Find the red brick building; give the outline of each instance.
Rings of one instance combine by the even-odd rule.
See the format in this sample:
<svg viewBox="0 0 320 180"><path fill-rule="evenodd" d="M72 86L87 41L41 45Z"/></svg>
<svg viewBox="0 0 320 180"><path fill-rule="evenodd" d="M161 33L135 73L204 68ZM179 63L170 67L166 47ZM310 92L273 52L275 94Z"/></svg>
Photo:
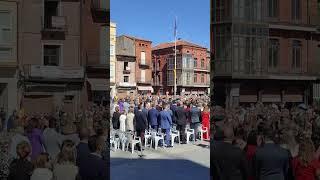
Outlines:
<svg viewBox="0 0 320 180"><path fill-rule="evenodd" d="M210 82L210 59L207 58L207 49L198 45L186 41L180 40L177 43L177 94L205 94L209 92ZM174 66L174 43L173 42L169 43L164 43L157 46L152 49L152 54L153 70L152 72L153 86L155 93L160 94L164 94L168 91L170 95L174 93L174 72L173 74Z"/></svg>
<svg viewBox="0 0 320 180"><path fill-rule="evenodd" d="M124 35L117 37L120 38L126 38L132 41L134 42L132 43L128 43L127 41L123 47L126 49L118 49L119 52L125 52L129 50L133 52L131 54L130 52L130 57L132 56L134 60L133 61L135 65L135 69L134 73L134 80L132 79L130 75L133 75L132 73L125 75L129 77L128 82L124 83L133 82L136 84L136 93L141 94L145 94L152 93L153 91L151 84L151 71L152 73L151 64L151 49L152 43L151 41L135 37ZM117 65L120 57L125 57L128 59L128 55L124 56L121 54L117 54ZM129 62L129 60L120 60L123 62ZM121 76L121 74L116 74L116 76ZM121 42L117 42L118 44ZM115 78L118 79L120 78Z"/></svg>
<svg viewBox="0 0 320 180"><path fill-rule="evenodd" d="M304 102L309 104L312 100L312 88L313 84L319 77L318 68L319 70L319 43L320 37L317 28L319 25L317 9L317 0L257 0L248 2L244 0L235 1L225 0L211 1L211 48L215 49L214 56L214 102L219 105L233 106L242 103L248 103L260 101L267 103L278 103L282 102L293 103L299 103Z"/></svg>

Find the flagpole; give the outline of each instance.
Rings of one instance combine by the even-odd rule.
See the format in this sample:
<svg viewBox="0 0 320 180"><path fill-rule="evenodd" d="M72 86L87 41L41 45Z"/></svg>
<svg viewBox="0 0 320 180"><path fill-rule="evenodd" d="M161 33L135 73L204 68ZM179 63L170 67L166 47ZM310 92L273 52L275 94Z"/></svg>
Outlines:
<svg viewBox="0 0 320 180"><path fill-rule="evenodd" d="M176 48L177 42L176 42L177 40L176 35L177 37L177 32L176 27L177 29L176 25L176 21L177 17L175 20L175 38L174 36L175 40L175 54L174 69L174 96L176 96L177 90L177 83L176 70L177 52Z"/></svg>

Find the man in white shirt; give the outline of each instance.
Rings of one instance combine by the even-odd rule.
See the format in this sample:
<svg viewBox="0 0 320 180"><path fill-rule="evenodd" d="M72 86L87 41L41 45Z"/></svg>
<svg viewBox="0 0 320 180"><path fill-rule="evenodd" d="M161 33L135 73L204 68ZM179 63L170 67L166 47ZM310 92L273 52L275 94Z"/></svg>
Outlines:
<svg viewBox="0 0 320 180"><path fill-rule="evenodd" d="M53 117L49 119L49 127L44 130L43 135L44 139L44 143L46 151L49 155L50 159L55 159L58 154L60 151L60 149L63 139L62 135L56 131L56 124L55 126L56 121Z"/></svg>

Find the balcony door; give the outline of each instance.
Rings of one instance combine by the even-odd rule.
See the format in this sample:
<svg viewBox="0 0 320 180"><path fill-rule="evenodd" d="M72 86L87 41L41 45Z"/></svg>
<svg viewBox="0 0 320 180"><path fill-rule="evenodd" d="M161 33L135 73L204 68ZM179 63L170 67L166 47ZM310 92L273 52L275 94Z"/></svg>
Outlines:
<svg viewBox="0 0 320 180"><path fill-rule="evenodd" d="M145 82L145 70L141 70L141 82Z"/></svg>
<svg viewBox="0 0 320 180"><path fill-rule="evenodd" d="M45 0L44 5L44 28L48 29L52 29L53 28L52 23L52 17L57 16L59 16L59 1L57 0Z"/></svg>
<svg viewBox="0 0 320 180"><path fill-rule="evenodd" d="M143 50L141 53L141 64L145 65L146 64L145 53Z"/></svg>

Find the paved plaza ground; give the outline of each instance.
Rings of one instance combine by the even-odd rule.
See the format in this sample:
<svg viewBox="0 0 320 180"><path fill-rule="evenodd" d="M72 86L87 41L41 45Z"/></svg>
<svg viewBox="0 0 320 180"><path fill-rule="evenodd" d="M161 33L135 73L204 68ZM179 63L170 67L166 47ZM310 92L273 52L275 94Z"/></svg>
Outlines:
<svg viewBox="0 0 320 180"><path fill-rule="evenodd" d="M156 150L153 148L146 148L143 152L144 156L140 157L140 152L136 150L133 154L119 150L115 152L111 150L110 157L111 155L110 166L111 180L139 180L143 179L156 180L179 180L177 179L190 180L200 179L203 180L209 180L210 176L210 155L209 142L201 142L199 141L194 144L187 144L181 145L177 144L172 148L159 148Z"/></svg>

